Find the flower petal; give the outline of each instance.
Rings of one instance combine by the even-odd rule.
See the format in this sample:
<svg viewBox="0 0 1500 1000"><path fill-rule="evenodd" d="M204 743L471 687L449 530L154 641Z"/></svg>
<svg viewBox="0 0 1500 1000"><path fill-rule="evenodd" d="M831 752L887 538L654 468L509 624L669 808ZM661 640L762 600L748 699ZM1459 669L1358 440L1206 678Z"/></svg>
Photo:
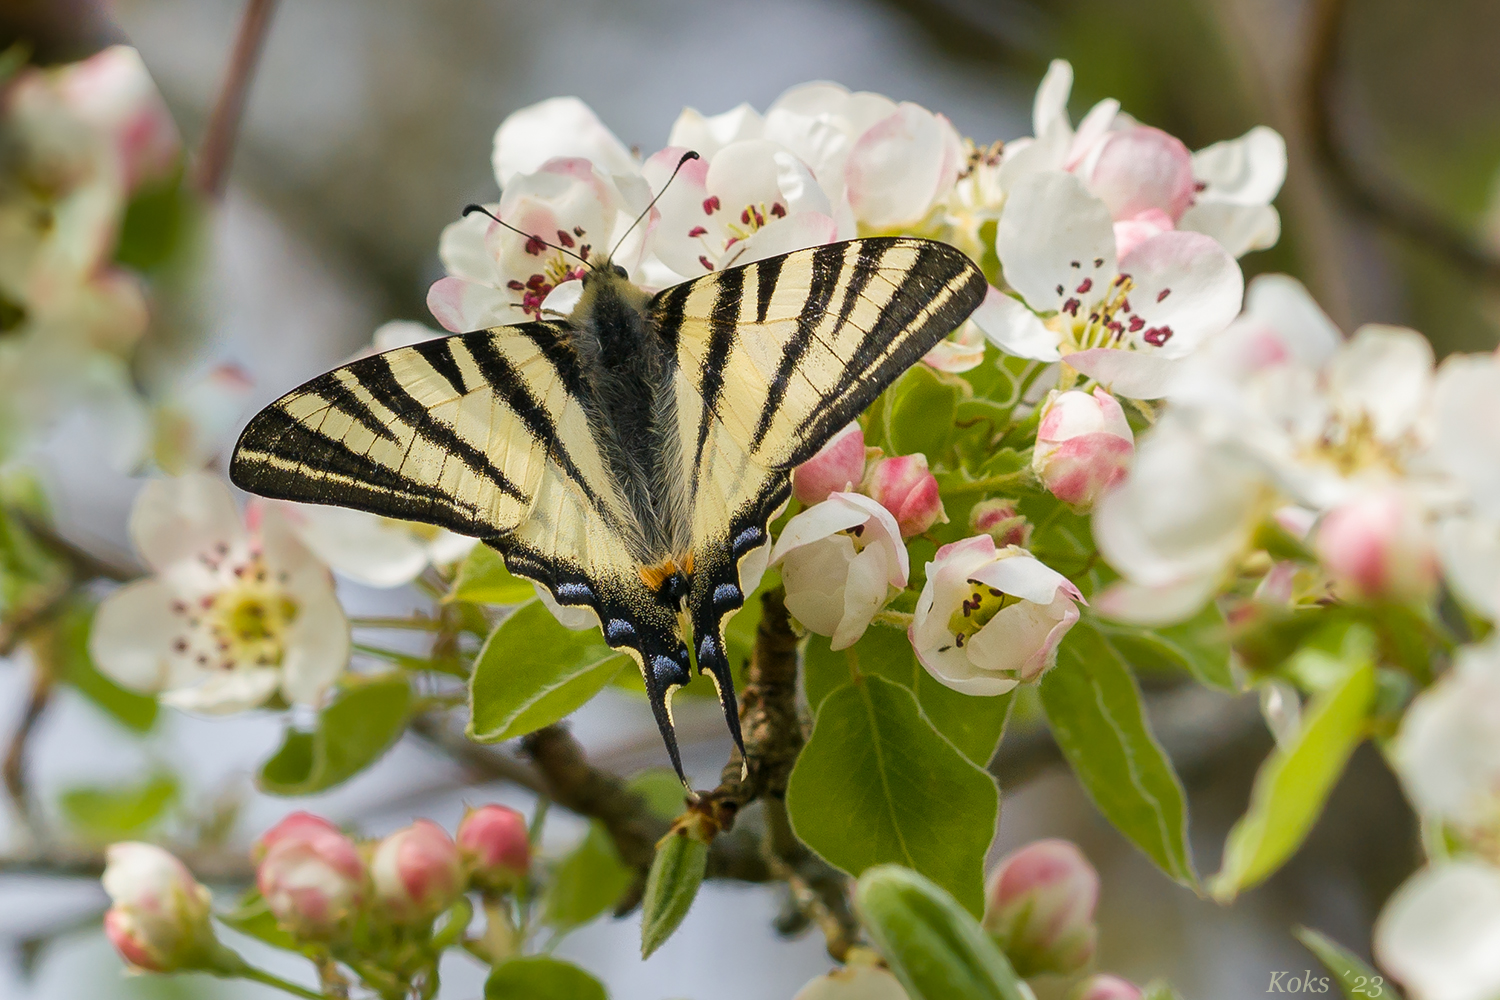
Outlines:
<svg viewBox="0 0 1500 1000"><path fill-rule="evenodd" d="M133 504L129 524L130 537L149 566L159 570L178 562L212 552L221 544L232 546L244 539L245 534L240 515L224 481L206 473L192 473L178 478L151 480L142 487Z"/></svg>
<svg viewBox="0 0 1500 1000"><path fill-rule="evenodd" d="M858 138L846 162L844 177L849 198L857 219L865 225L882 230L915 224L923 219L939 197L952 185L958 173L961 150L960 138L947 119L910 102L902 102L895 113L874 124Z"/></svg>
<svg viewBox="0 0 1500 1000"><path fill-rule="evenodd" d="M759 113L747 103L742 103L729 111L713 116L705 116L693 108L685 108L674 123L667 142L668 146L694 150L703 157L710 158L725 146L738 141L761 138L764 122Z"/></svg>
<svg viewBox="0 0 1500 1000"><path fill-rule="evenodd" d="M1104 201L1115 220L1132 219L1149 210L1159 210L1175 223L1194 200L1194 179L1190 152L1181 141L1161 130L1147 126L1136 127L1111 132L1103 140L1088 176L1088 188Z"/></svg>
<svg viewBox="0 0 1500 1000"><path fill-rule="evenodd" d="M1107 291L1108 280L1117 273L1113 221L1105 204L1087 191L1081 180L1072 174L1050 171L1023 179L1010 193L998 225L996 247L1007 281L1034 309L1045 311L1060 308L1077 275L1091 277L1097 272L1105 280L1097 280L1084 305L1092 304ZM1063 294L1055 289L1062 284Z"/></svg>
<svg viewBox="0 0 1500 1000"><path fill-rule="evenodd" d="M154 694L168 687L172 680L170 661L171 646L179 624L172 610L177 593L157 578L145 578L128 583L107 596L99 605L91 626L88 643L90 657L101 672L123 687Z"/></svg>
<svg viewBox="0 0 1500 1000"><path fill-rule="evenodd" d="M1178 223L1178 229L1200 232L1216 240L1236 259L1249 252L1269 248L1278 242L1281 232L1281 223L1278 211L1272 205L1239 205L1227 202L1200 202L1187 209Z"/></svg>
<svg viewBox="0 0 1500 1000"><path fill-rule="evenodd" d="M299 607L298 614L286 636L284 657L281 664L280 687L287 700L295 704L318 706L328 690L348 664L351 640L349 623L330 583L326 581L322 587L308 587L295 594Z"/></svg>
<svg viewBox="0 0 1500 1000"><path fill-rule="evenodd" d="M1119 262L1120 272L1131 276L1135 285L1129 297L1146 326L1134 335L1138 346L1173 358L1188 355L1207 337L1223 330L1239 314L1244 294L1244 278L1237 262L1216 242L1200 233L1166 232L1146 240ZM1151 330L1170 330L1167 340L1145 340Z"/></svg>
<svg viewBox="0 0 1500 1000"><path fill-rule="evenodd" d="M970 318L983 332L988 339L1003 351L1014 356L1043 361L1058 361L1061 357L1059 350L1060 339L1057 333L1047 328L1044 322L1021 301L990 286L987 291L986 297Z"/></svg>
<svg viewBox="0 0 1500 1000"><path fill-rule="evenodd" d="M1430 865L1405 882L1389 900L1375 927L1373 947L1381 966L1423 1000L1491 1000L1500 993L1500 870L1477 861L1462 860Z"/></svg>
<svg viewBox="0 0 1500 1000"><path fill-rule="evenodd" d="M281 674L277 668L242 668L212 674L195 686L174 689L160 695L161 702L183 711L211 715L232 714L256 708L265 703L277 689Z"/></svg>
<svg viewBox="0 0 1500 1000"><path fill-rule="evenodd" d="M1147 400L1160 398L1168 394L1175 380L1179 366L1179 360L1156 352L1143 352L1104 348L1095 348L1069 354L1066 359L1070 366L1126 398Z"/></svg>
<svg viewBox="0 0 1500 1000"><path fill-rule="evenodd" d="M1060 593L1081 601L1083 596L1068 579L1029 554L1018 554L1008 558L997 559L970 572L969 578L1026 601L1045 606L1051 605Z"/></svg>
<svg viewBox="0 0 1500 1000"><path fill-rule="evenodd" d="M1216 143L1194 153L1192 159L1194 177L1207 186L1198 195L1199 203L1218 202L1248 206L1267 205L1279 193L1285 178L1287 167L1286 144L1281 135L1269 127L1258 125L1239 138Z"/></svg>
<svg viewBox="0 0 1500 1000"><path fill-rule="evenodd" d="M577 157L590 160L606 173L630 174L638 169L635 159L625 145L604 125L587 105L576 97L556 97L521 109L508 116L496 130L492 160L497 181L503 189L515 175L533 172L548 160L557 157Z"/></svg>
<svg viewBox="0 0 1500 1000"><path fill-rule="evenodd" d="M1432 392L1434 354L1429 341L1416 331L1403 327L1369 324L1355 331L1345 348L1334 356L1327 372L1328 386L1338 410L1354 425L1367 418L1376 436L1389 442L1413 430L1427 411Z"/></svg>

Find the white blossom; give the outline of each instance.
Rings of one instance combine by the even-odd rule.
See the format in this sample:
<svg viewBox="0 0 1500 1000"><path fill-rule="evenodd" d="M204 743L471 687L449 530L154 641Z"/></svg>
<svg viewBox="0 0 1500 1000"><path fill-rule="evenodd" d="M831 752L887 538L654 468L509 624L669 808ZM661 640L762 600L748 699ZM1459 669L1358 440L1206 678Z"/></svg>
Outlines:
<svg viewBox="0 0 1500 1000"><path fill-rule="evenodd" d="M1374 953L1381 966L1404 985L1412 1000L1491 1000L1500 995L1500 869L1470 859L1428 865L1404 883L1387 903L1374 929Z"/></svg>

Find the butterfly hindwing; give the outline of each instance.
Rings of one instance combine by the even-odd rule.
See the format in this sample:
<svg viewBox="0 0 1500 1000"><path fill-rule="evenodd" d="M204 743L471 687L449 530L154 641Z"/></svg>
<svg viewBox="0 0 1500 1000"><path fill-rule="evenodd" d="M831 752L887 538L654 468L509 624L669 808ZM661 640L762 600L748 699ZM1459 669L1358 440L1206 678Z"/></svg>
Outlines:
<svg viewBox="0 0 1500 1000"><path fill-rule="evenodd" d="M655 328L677 351L677 407L682 475L689 486L695 568L690 603L699 668L716 676L731 730L739 734L723 634L724 620L741 606L763 571L769 522L789 498L789 469L810 457L978 306L988 287L980 271L959 250L933 241L899 238L869 238L799 251L701 277L658 294L650 305Z"/></svg>

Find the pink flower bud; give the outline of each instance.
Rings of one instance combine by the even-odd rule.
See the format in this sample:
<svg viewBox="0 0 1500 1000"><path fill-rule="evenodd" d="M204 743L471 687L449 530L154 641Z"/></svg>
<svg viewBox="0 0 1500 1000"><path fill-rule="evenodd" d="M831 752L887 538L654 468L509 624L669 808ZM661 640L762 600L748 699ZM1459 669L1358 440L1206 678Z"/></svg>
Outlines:
<svg viewBox="0 0 1500 1000"><path fill-rule="evenodd" d="M849 490L861 481L865 465L865 445L862 431L857 422L852 422L839 432L814 456L794 469L792 479L793 494L802 503L809 506L824 501L831 493Z"/></svg>
<svg viewBox="0 0 1500 1000"><path fill-rule="evenodd" d="M206 967L216 939L209 920L211 895L176 857L161 848L146 843L128 842L109 846L102 882L113 903L103 920L107 937L125 960L134 967L157 972Z"/></svg>
<svg viewBox="0 0 1500 1000"><path fill-rule="evenodd" d="M1078 848L1066 840L1050 839L1031 843L1003 859L989 881L984 925L995 937L1023 978L1043 972L1072 973L1085 966L1093 957L1098 932L1092 920L1099 890L1098 874Z"/></svg>
<svg viewBox="0 0 1500 1000"><path fill-rule="evenodd" d="M1133 434L1118 402L1108 392L1096 387L1091 394L1077 390L1051 394L1045 404L1038 429L1032 464L1033 470L1052 494L1077 510L1088 510L1106 489L1123 479L1134 452Z"/></svg>
<svg viewBox="0 0 1500 1000"><path fill-rule="evenodd" d="M863 491L882 505L896 518L903 538L920 535L937 522L947 520L936 479L929 470L926 456L919 453L880 460L870 469L863 485Z"/></svg>
<svg viewBox="0 0 1500 1000"><path fill-rule="evenodd" d="M296 937L318 940L332 938L348 927L348 922L363 900L366 878L365 868L355 844L328 821L301 811L285 818L263 836L251 853L258 860L257 887L276 920Z"/></svg>
<svg viewBox="0 0 1500 1000"><path fill-rule="evenodd" d="M466 813L458 828L456 839L458 850L473 883L479 887L494 890L504 890L513 886L526 875L531 860L526 820L519 812L496 804L490 804Z"/></svg>
<svg viewBox="0 0 1500 1000"><path fill-rule="evenodd" d="M1032 527L1024 516L1020 515L1013 500L994 498L978 502L971 510L969 523L972 531L989 535L994 541L997 548L1004 548L1012 545L1025 547L1029 544Z"/></svg>
<svg viewBox="0 0 1500 1000"><path fill-rule="evenodd" d="M1140 989L1125 979L1107 974L1095 974L1079 984L1069 996L1069 1000L1141 1000L1143 995Z"/></svg>
<svg viewBox="0 0 1500 1000"><path fill-rule="evenodd" d="M1153 211L1158 214L1170 230L1192 203L1195 191L1191 154L1180 140L1158 129L1146 125L1109 132L1097 151L1086 181L1090 190L1104 202L1115 220L1135 219Z"/></svg>
<svg viewBox="0 0 1500 1000"><path fill-rule="evenodd" d="M1413 506L1396 490L1358 497L1328 512L1317 530L1315 548L1320 561L1337 583L1358 598L1416 602L1430 599L1438 580L1438 566L1429 529Z"/></svg>
<svg viewBox="0 0 1500 1000"><path fill-rule="evenodd" d="M375 895L384 916L394 923L416 924L433 918L454 902L463 889L460 858L456 845L442 828L427 820L418 821L387 836L377 846L371 867Z"/></svg>

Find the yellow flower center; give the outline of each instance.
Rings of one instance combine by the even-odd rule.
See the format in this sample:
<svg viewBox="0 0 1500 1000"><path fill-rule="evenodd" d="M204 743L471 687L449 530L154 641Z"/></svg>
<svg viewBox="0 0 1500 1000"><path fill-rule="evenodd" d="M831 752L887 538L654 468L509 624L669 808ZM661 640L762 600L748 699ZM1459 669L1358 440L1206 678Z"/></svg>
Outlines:
<svg viewBox="0 0 1500 1000"><path fill-rule="evenodd" d="M954 645L962 648L968 639L986 625L1003 609L1019 602L1019 598L977 581L969 580L971 592L949 618L948 629L955 637Z"/></svg>

